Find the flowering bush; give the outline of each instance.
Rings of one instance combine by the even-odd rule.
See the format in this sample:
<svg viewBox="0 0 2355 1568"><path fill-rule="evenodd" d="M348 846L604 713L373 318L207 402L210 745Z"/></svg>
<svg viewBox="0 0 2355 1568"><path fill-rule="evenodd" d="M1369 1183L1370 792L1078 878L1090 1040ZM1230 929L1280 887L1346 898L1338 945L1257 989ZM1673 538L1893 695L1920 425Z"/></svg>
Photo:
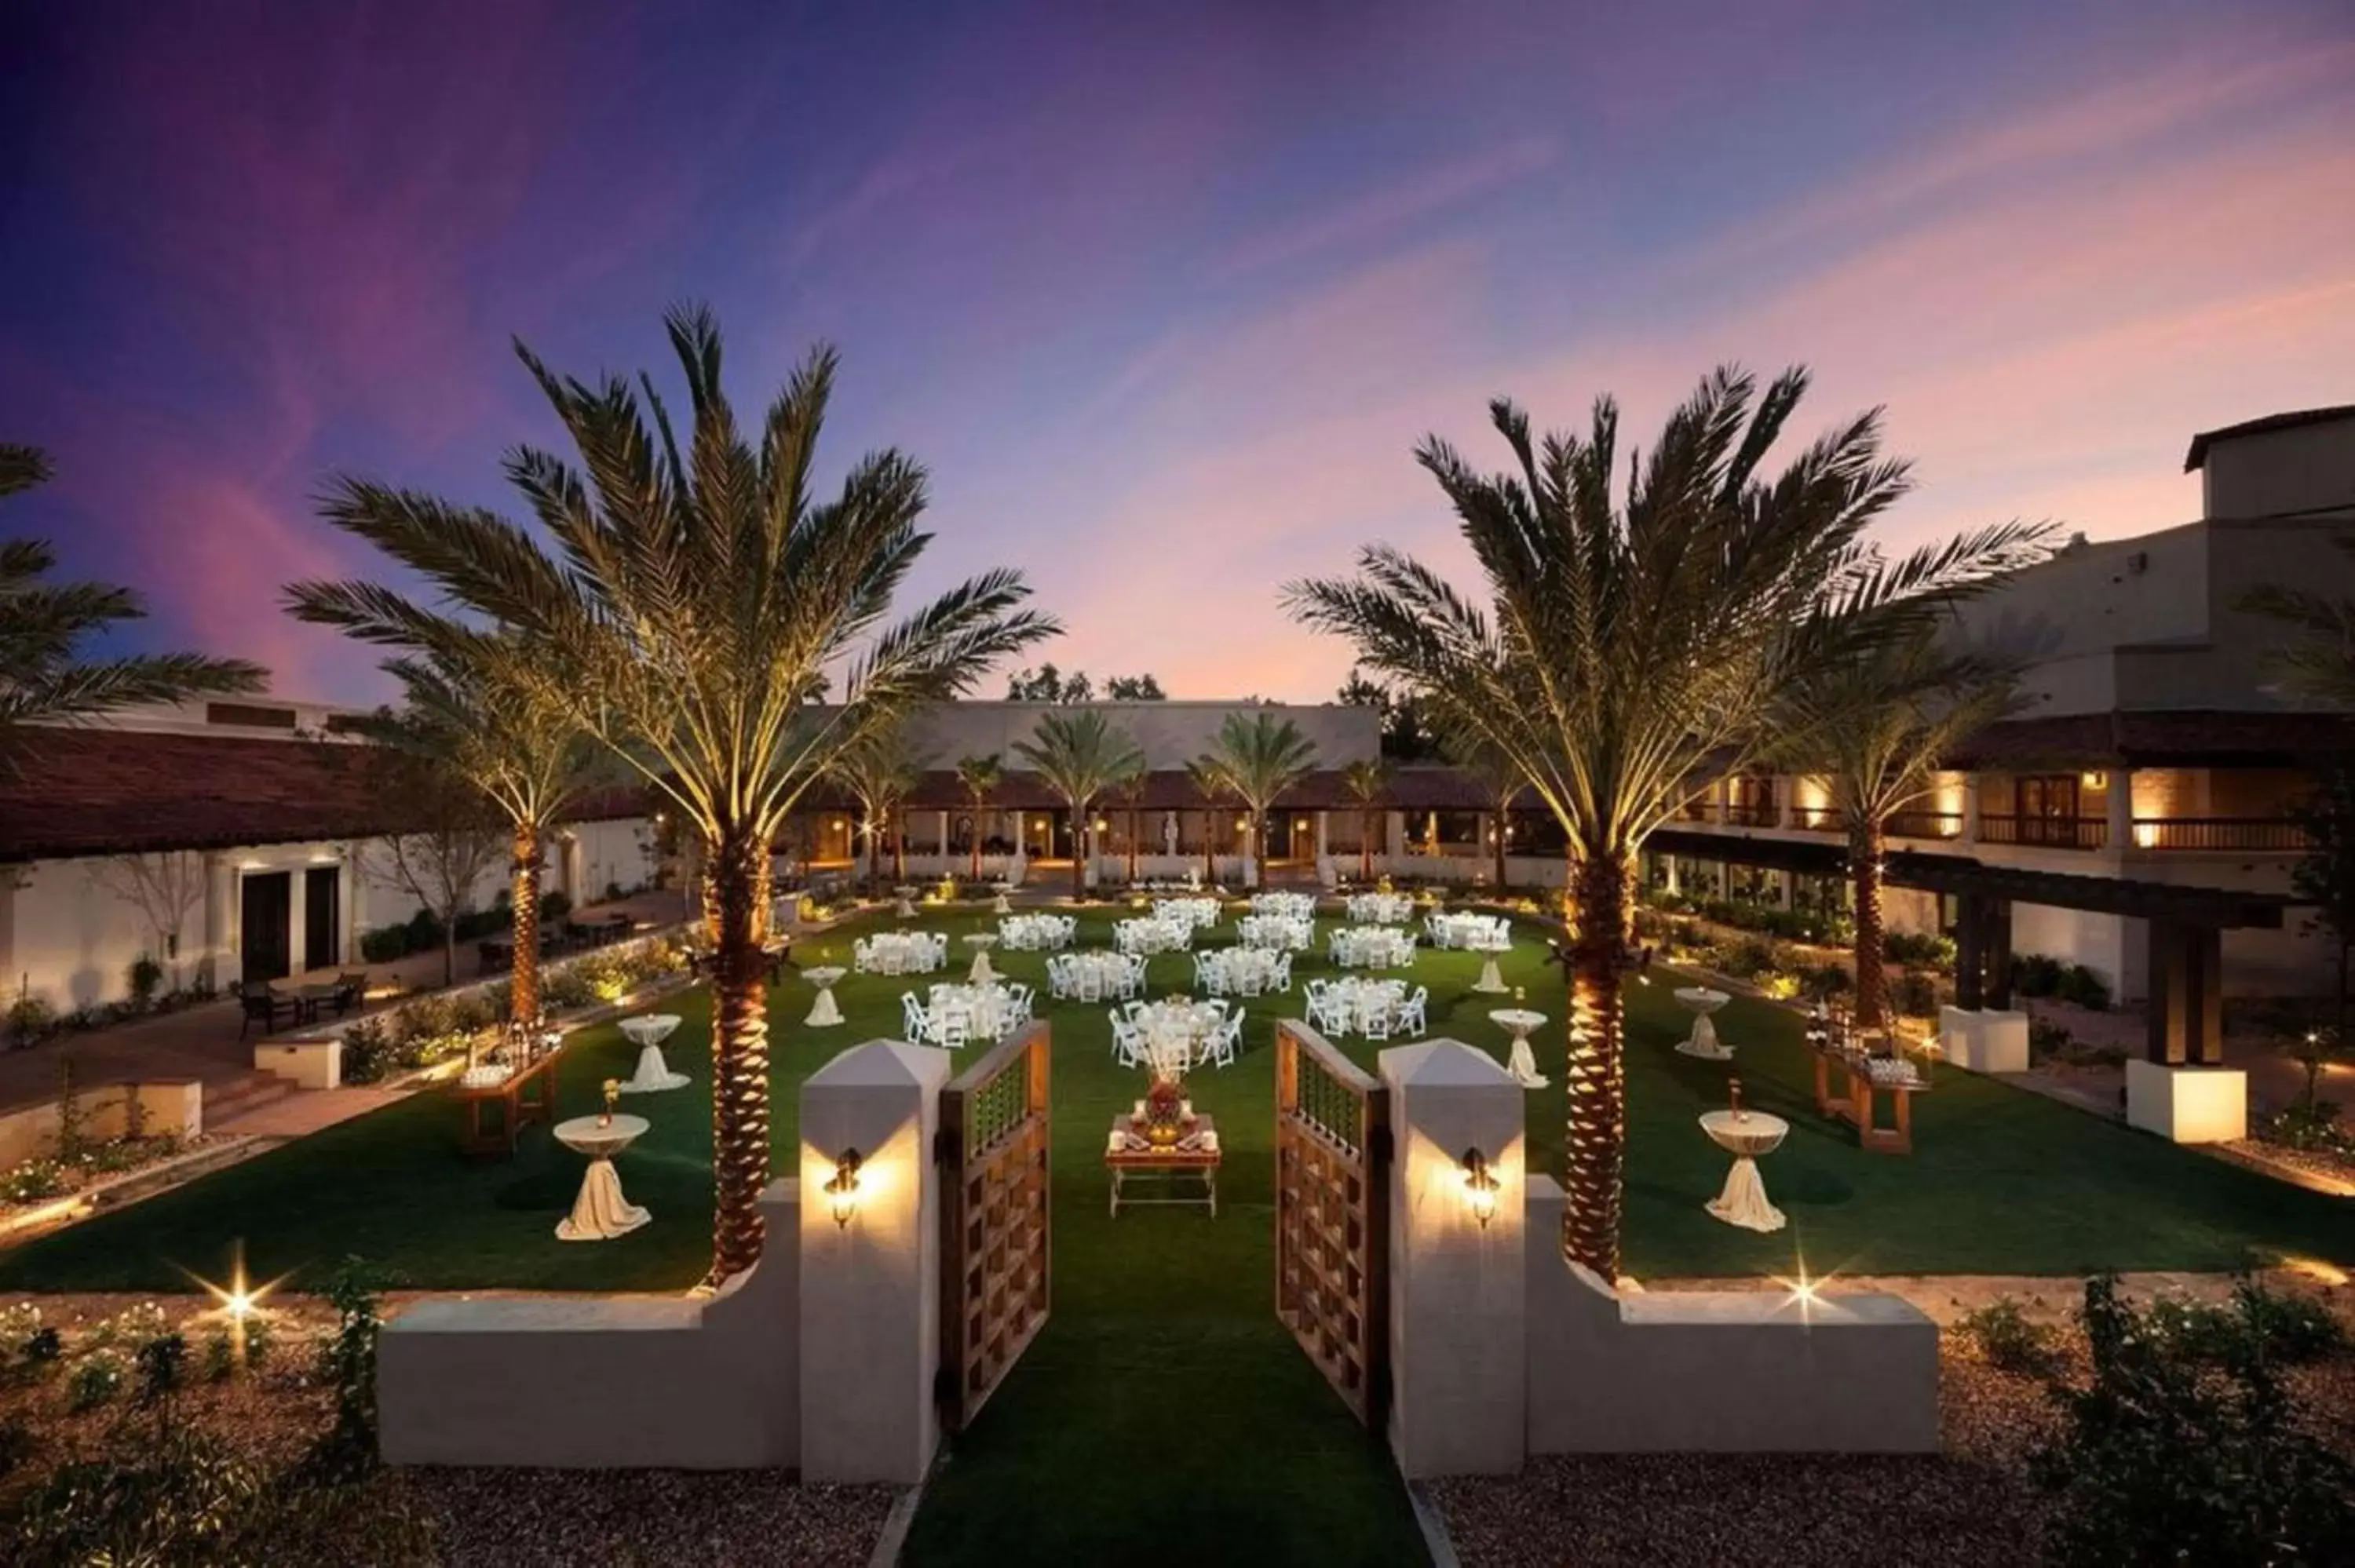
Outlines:
<svg viewBox="0 0 2355 1568"><path fill-rule="evenodd" d="M65 1168L55 1159L37 1158L26 1160L0 1174L0 1203L17 1204L34 1202L60 1195L69 1190L69 1181Z"/></svg>
<svg viewBox="0 0 2355 1568"><path fill-rule="evenodd" d="M77 1413L92 1409L112 1400L121 1389L125 1380L125 1362L122 1355L112 1350L101 1349L83 1356L74 1366L68 1383L69 1406Z"/></svg>

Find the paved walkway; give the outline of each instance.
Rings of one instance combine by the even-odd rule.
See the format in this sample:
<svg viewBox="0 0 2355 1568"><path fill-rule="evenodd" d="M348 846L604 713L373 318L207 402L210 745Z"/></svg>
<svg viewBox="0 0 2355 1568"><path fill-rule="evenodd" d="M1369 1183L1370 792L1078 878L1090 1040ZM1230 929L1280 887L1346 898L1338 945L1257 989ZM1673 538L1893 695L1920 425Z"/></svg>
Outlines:
<svg viewBox="0 0 2355 1568"><path fill-rule="evenodd" d="M71 1054L79 1083L86 1086L132 1080L195 1079L212 1088L237 1081L254 1072L251 1047L261 1034L240 1030L241 1013L235 999L226 999L89 1033L62 1034L25 1050L0 1051L0 1111L57 1097L65 1056ZM369 1009L379 1009L406 995L443 985L443 955L438 951L410 955L390 964L364 965L374 987L387 991ZM681 901L677 894L656 893L591 906L578 913L585 919L621 912L641 921L672 923L681 917ZM473 944L466 943L456 952L456 980L461 984L477 978L480 965ZM338 970L330 968L291 978L289 984L333 981Z"/></svg>

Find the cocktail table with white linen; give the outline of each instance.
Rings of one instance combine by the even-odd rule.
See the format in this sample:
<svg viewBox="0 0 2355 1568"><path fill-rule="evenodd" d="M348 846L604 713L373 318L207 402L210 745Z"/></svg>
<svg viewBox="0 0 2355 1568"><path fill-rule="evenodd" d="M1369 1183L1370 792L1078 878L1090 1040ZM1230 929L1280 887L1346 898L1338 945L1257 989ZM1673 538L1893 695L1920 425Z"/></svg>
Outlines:
<svg viewBox="0 0 2355 1568"><path fill-rule="evenodd" d="M1769 1202L1755 1160L1776 1149L1789 1130L1788 1124L1778 1117L1757 1111L1732 1109L1708 1112L1698 1119L1710 1139L1736 1157L1721 1193L1705 1205L1709 1213L1728 1224L1759 1232L1773 1232L1784 1228L1786 1217Z"/></svg>
<svg viewBox="0 0 2355 1568"><path fill-rule="evenodd" d="M608 1118L593 1115L571 1118L554 1127L552 1136L568 1149L589 1157L590 1162L571 1212L555 1229L559 1241L597 1241L625 1234L651 1222L646 1209L627 1202L612 1160L648 1130L651 1123L639 1116L617 1115Z"/></svg>
<svg viewBox="0 0 2355 1568"><path fill-rule="evenodd" d="M1533 1052L1529 1043L1529 1035L1548 1021L1545 1014L1523 1008L1491 1011L1490 1020L1507 1030L1510 1037L1508 1070L1523 1087L1534 1089L1545 1087L1550 1080L1537 1072Z"/></svg>
<svg viewBox="0 0 2355 1568"><path fill-rule="evenodd" d="M661 1050L662 1044L681 1025L680 1016L656 1012L623 1019L618 1026L623 1034L641 1048L633 1076L618 1085L619 1093L631 1095L663 1092L686 1087L691 1081L688 1075L670 1070Z"/></svg>

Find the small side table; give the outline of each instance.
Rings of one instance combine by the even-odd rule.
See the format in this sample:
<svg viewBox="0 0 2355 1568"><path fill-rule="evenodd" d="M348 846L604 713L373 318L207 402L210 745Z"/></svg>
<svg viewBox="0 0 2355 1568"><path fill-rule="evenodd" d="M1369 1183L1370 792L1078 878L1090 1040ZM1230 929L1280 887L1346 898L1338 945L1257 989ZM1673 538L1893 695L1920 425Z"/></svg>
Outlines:
<svg viewBox="0 0 2355 1568"><path fill-rule="evenodd" d="M1786 1225L1785 1216L1770 1203L1755 1162L1757 1158L1773 1151L1789 1132L1788 1124L1778 1117L1757 1111L1718 1110L1704 1114L1698 1120L1710 1138L1736 1158L1720 1196L1705 1204L1709 1213L1732 1225L1764 1233L1777 1231Z"/></svg>
<svg viewBox="0 0 2355 1568"><path fill-rule="evenodd" d="M1710 1015L1731 1001L1729 994L1707 987L1690 987L1678 990L1674 994L1677 1001L1695 1013L1695 1021L1687 1039L1675 1047L1679 1053L1703 1059L1723 1061L1732 1059L1733 1051L1718 1039Z"/></svg>
<svg viewBox="0 0 2355 1568"><path fill-rule="evenodd" d="M572 1118L555 1126L552 1135L568 1148L589 1157L590 1162L570 1214L555 1228L559 1241L601 1241L625 1234L651 1222L649 1211L626 1202L612 1160L650 1128L649 1121L638 1116L614 1115L609 1122L594 1115Z"/></svg>
<svg viewBox="0 0 2355 1568"><path fill-rule="evenodd" d="M820 1028L839 1025L845 1021L831 990L845 975L846 971L838 967L822 966L805 970L803 975L817 991L816 999L805 1021L806 1027Z"/></svg>
<svg viewBox="0 0 2355 1568"><path fill-rule="evenodd" d="M1115 1115L1104 1160L1110 1178L1110 1215L1116 1219L1124 1204L1207 1206L1213 1220L1217 1214L1216 1177L1222 1158L1212 1117L1206 1114L1197 1116L1192 1147L1130 1148L1131 1136L1142 1137L1141 1127L1131 1115ZM1171 1195L1151 1198L1129 1197L1124 1190L1128 1177L1144 1173L1158 1173L1167 1177L1171 1187L1180 1176L1199 1177L1204 1190L1200 1197Z"/></svg>
<svg viewBox="0 0 2355 1568"><path fill-rule="evenodd" d="M663 1092L686 1086L690 1081L687 1075L672 1072L662 1053L662 1043L680 1026L681 1019L677 1015L656 1013L641 1015L620 1021L619 1030L642 1050L632 1077L619 1086L622 1094L635 1094Z"/></svg>

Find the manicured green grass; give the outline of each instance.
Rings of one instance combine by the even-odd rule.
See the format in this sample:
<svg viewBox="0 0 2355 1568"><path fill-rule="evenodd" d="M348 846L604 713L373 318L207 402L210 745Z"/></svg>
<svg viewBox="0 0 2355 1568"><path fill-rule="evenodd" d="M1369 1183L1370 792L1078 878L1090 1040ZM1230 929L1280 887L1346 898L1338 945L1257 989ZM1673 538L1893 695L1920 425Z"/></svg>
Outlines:
<svg viewBox="0 0 2355 1568"><path fill-rule="evenodd" d="M1102 1008L1054 1006L1054 1313L1049 1326L946 1462L910 1542L911 1562L1419 1561L1420 1551L1394 1472L1273 1318L1271 1017L1299 1012L1297 996L1254 1001L1241 1062L1196 1076L1193 1097L1218 1117L1226 1154L1216 1221L1198 1210L1142 1209L1111 1221L1099 1155L1110 1117L1142 1091L1139 1075L1114 1067ZM1750 1103L1789 1118L1793 1134L1762 1166L1770 1194L1793 1223L1771 1237L1727 1228L1704 1213L1728 1163L1693 1121L1724 1102L1727 1068L1671 1053L1688 1022L1665 973L1631 991L1626 1266L1641 1277L1820 1274L2226 1269L2275 1250L2355 1263L2355 1206L2267 1180L1992 1081L1942 1069L1916 1107L1913 1156L1868 1155L1812 1109L1810 1064L1791 1013L1740 1000L1717 1016ZM664 1004L687 1018L665 1052L696 1087L629 1104L655 1126L619 1163L626 1191L656 1223L612 1244L564 1245L552 1233L578 1185L582 1162L535 1127L514 1160L467 1161L453 1147L456 1112L442 1096L423 1095L128 1209L0 1255L0 1289L184 1289L193 1271L218 1278L239 1239L262 1278L357 1254L393 1267L414 1287L674 1290L695 1281L708 1258L709 1211L709 1008L696 994ZM853 977L838 989L847 1025L821 1033L802 1027L813 992L795 977L772 999L776 1165L793 1169L800 1080L860 1039L897 1034L902 978ZM1529 938L1504 965L1551 1022L1534 1041L1553 1085L1529 1097L1531 1168L1557 1171L1561 1139L1561 982ZM1506 1038L1486 1015L1507 999L1472 995L1473 956L1423 952L1413 977L1433 989L1432 1028L1503 1056ZM593 1111L602 1079L627 1075L636 1052L609 1026L576 1037L558 1078L561 1114ZM805 941L798 962L847 959L850 931ZM1188 986L1191 961L1178 954L1154 961L1155 991ZM1045 990L1041 955L999 954L996 967ZM1082 945L1105 946L1111 913L1083 919ZM988 921L963 913L924 922L960 935ZM1342 1045L1369 1068L1380 1047L1353 1039Z"/></svg>

